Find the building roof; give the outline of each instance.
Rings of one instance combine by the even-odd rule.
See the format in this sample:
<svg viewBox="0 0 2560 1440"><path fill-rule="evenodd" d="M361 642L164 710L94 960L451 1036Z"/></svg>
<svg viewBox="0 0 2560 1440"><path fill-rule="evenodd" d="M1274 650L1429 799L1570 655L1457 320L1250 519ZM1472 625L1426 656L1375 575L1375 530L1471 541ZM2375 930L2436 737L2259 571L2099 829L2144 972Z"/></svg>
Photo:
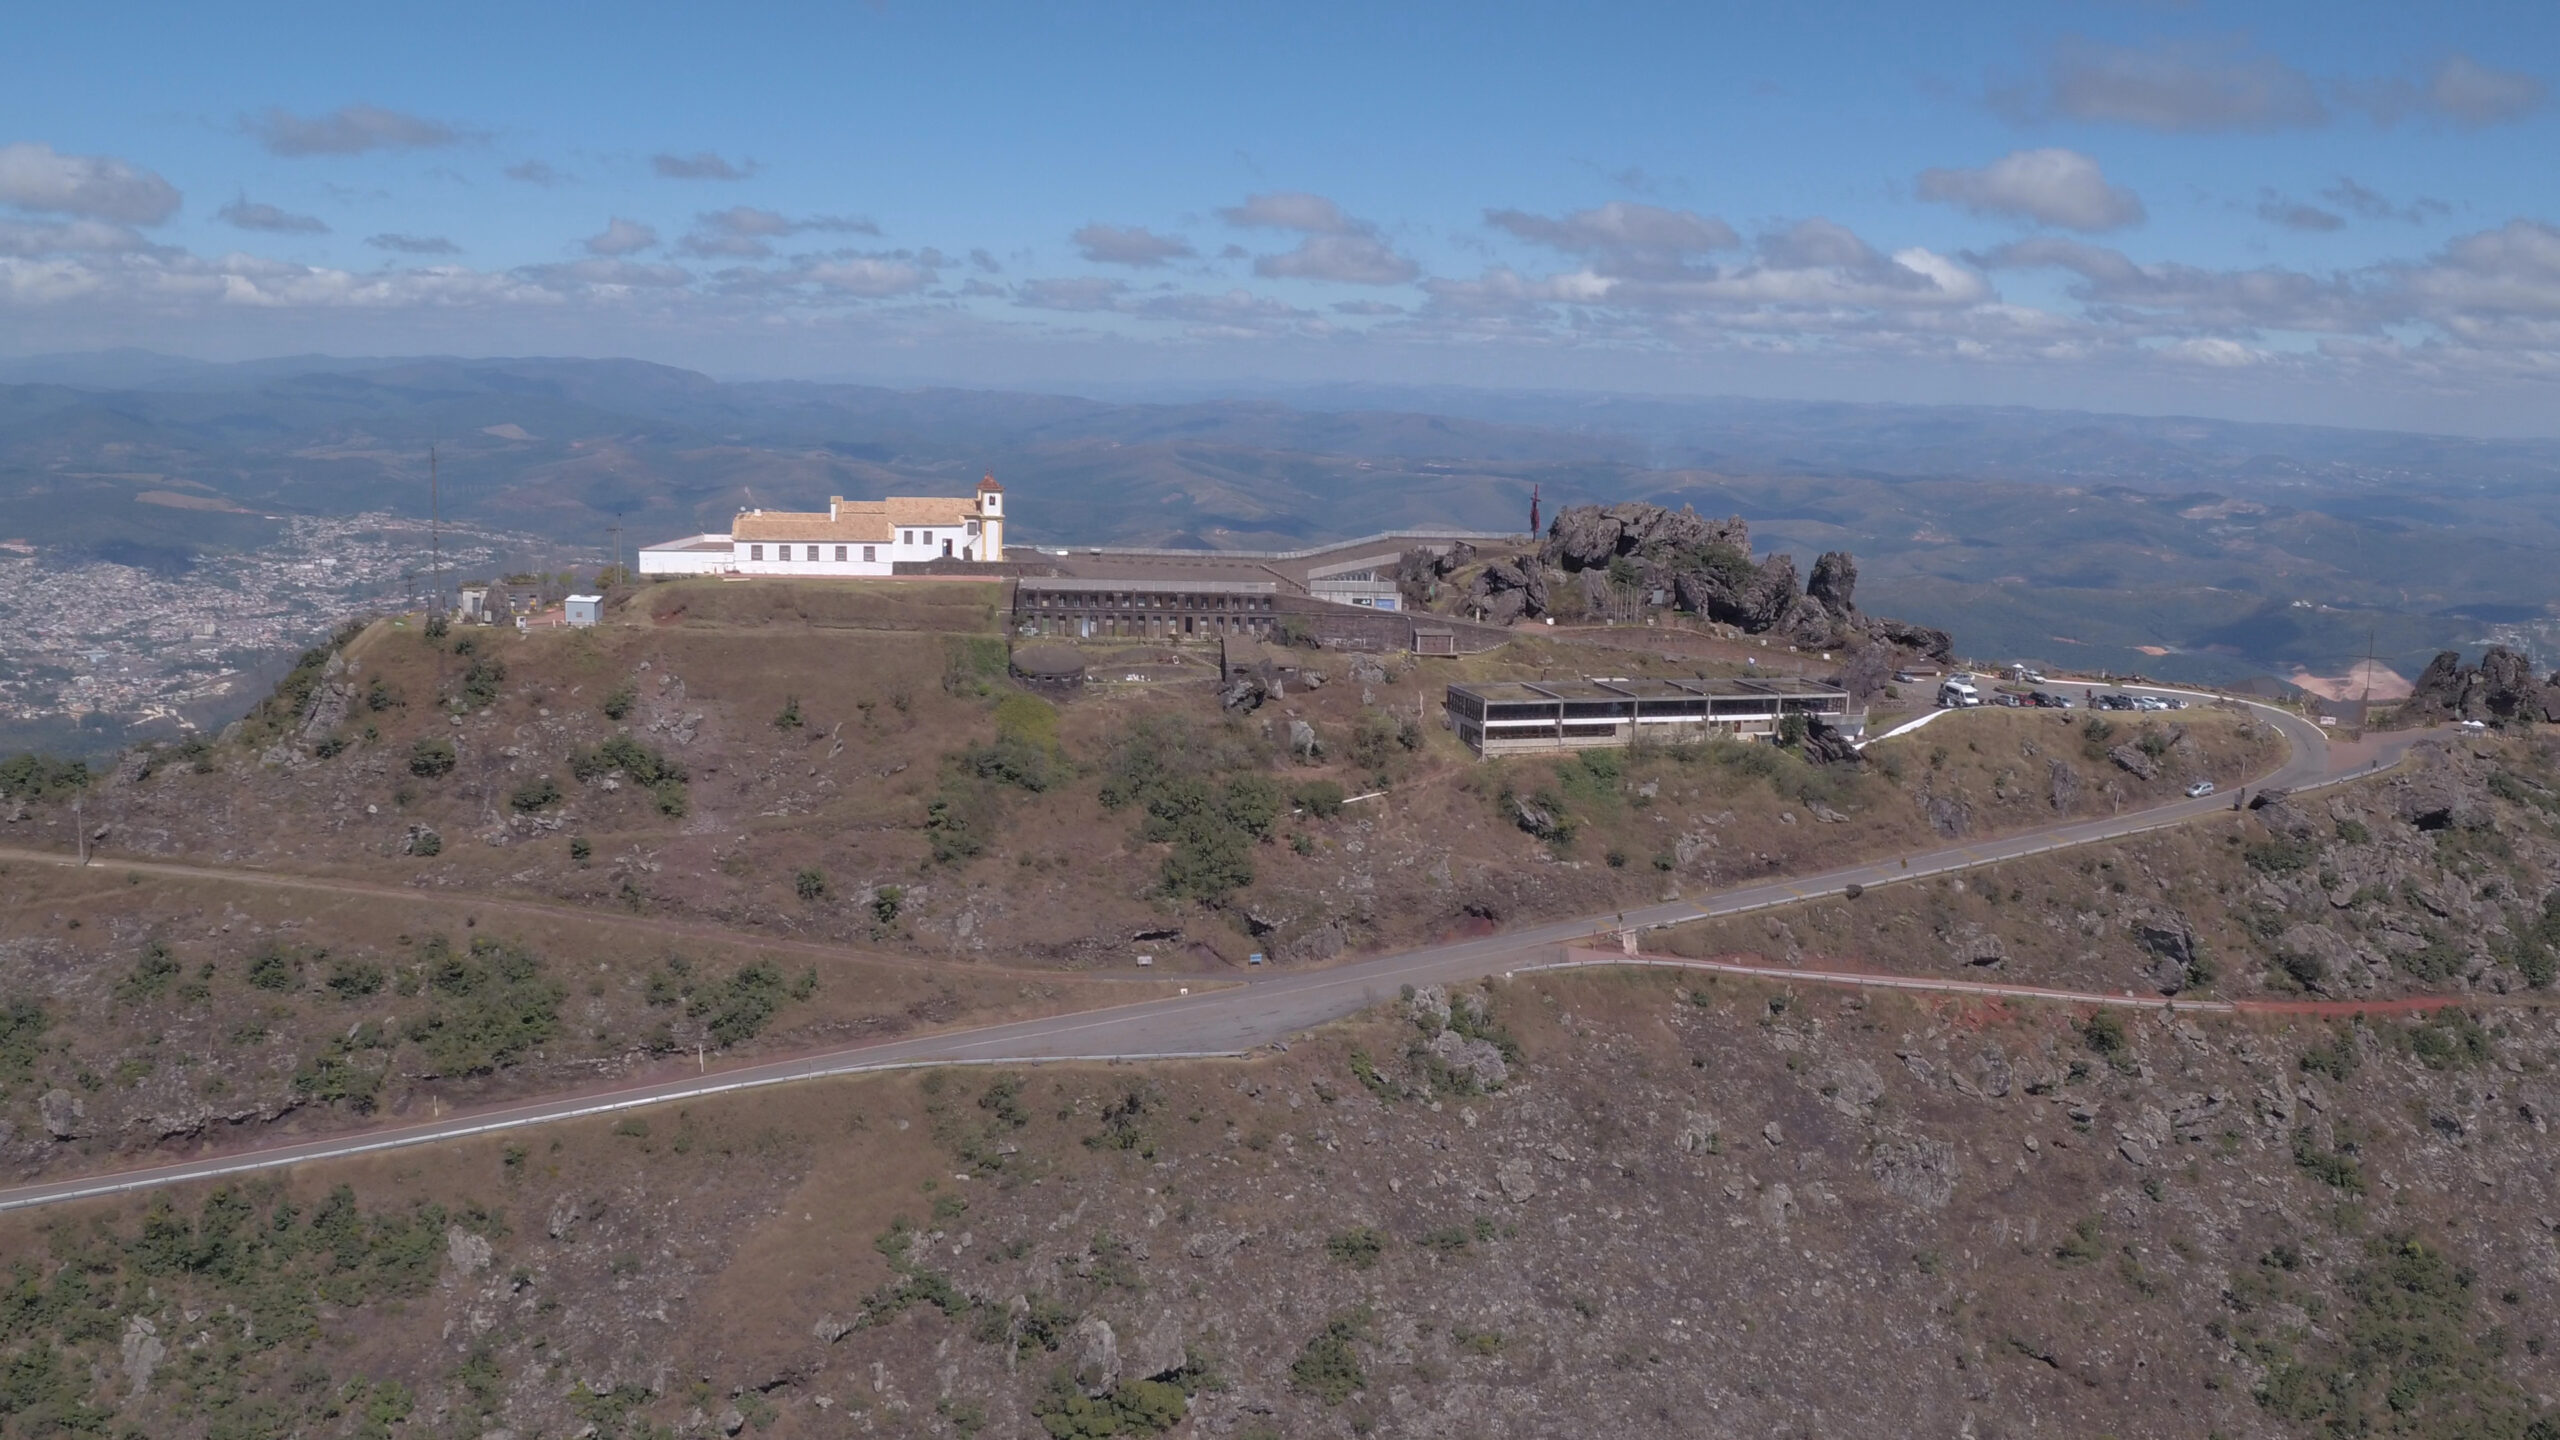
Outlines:
<svg viewBox="0 0 2560 1440"><path fill-rule="evenodd" d="M733 537L736 541L789 541L885 543L894 540L894 523L878 509L858 509L848 506L834 512L743 512L734 520Z"/></svg>
<svg viewBox="0 0 2560 1440"><path fill-rule="evenodd" d="M1600 701L1632 699L1676 699L1703 696L1740 697L1829 697L1845 695L1845 691L1796 676L1660 679L1504 681L1450 684L1449 690L1496 703L1534 703L1556 701Z"/></svg>
<svg viewBox="0 0 2560 1440"><path fill-rule="evenodd" d="M1003 488L990 473L983 477L976 488L980 491L990 491L1001 492Z"/></svg>
<svg viewBox="0 0 2560 1440"><path fill-rule="evenodd" d="M885 543L895 541L898 529L915 527L958 528L980 517L974 497L892 497L877 501L850 501L832 496L828 512L794 512L763 510L741 512L734 521L733 536L736 541L793 541Z"/></svg>
<svg viewBox="0 0 2560 1440"><path fill-rule="evenodd" d="M707 532L680 539L640 547L643 552L727 552L732 546L731 534Z"/></svg>
<svg viewBox="0 0 2560 1440"><path fill-rule="evenodd" d="M1020 590L1033 592L1186 594L1191 593L1222 594L1274 594L1278 589L1277 581L1255 581L1188 579L1097 578L1070 576L1026 576L1016 581Z"/></svg>

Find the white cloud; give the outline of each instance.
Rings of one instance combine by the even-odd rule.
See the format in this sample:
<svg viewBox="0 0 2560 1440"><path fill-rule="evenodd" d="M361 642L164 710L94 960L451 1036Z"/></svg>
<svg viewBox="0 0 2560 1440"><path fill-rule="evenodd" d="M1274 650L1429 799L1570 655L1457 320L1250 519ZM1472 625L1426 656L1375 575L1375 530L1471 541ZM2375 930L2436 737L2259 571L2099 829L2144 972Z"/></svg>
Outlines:
<svg viewBox="0 0 2560 1440"><path fill-rule="evenodd" d="M323 115L299 116L275 107L240 123L273 154L290 157L355 155L375 150L433 148L457 144L469 137L450 125L368 104L352 104Z"/></svg>
<svg viewBox="0 0 2560 1440"><path fill-rule="evenodd" d="M712 152L704 151L686 155L663 152L654 155L651 162L654 173L661 178L737 181L746 179L760 167L751 159L734 163Z"/></svg>
<svg viewBox="0 0 2560 1440"><path fill-rule="evenodd" d="M2021 218L2085 232L2104 232L2140 224L2145 217L2144 205L2132 190L2109 183L2097 161L2079 152L2059 147L2016 151L1978 169L1931 168L1919 174L1915 191L1922 200L1958 205L1974 214Z"/></svg>
<svg viewBox="0 0 2560 1440"><path fill-rule="evenodd" d="M1314 233L1361 233L1372 228L1347 216L1332 199L1305 192L1268 192L1249 196L1243 205L1223 208L1217 213L1227 224L1241 228L1268 228Z"/></svg>
<svg viewBox="0 0 2560 1440"><path fill-rule="evenodd" d="M705 258L763 258L772 255L770 239L808 232L879 234L879 227L867 218L824 215L793 219L774 211L742 205L697 216L697 229L678 244L680 253Z"/></svg>
<svg viewBox="0 0 2560 1440"><path fill-rule="evenodd" d="M529 159L505 168L503 172L507 178L548 188L573 182L575 177L558 170L546 162L536 159Z"/></svg>
<svg viewBox="0 0 2560 1440"><path fill-rule="evenodd" d="M2548 85L2533 75L2488 67L2460 54L2453 54L2418 79L2395 78L2366 82L2350 82L2340 87L2345 102L2369 113L2379 123L2388 126L2412 115L2445 121L2468 130L2521 120L2540 108L2548 96Z"/></svg>
<svg viewBox="0 0 2560 1440"><path fill-rule="evenodd" d="M869 299L885 298L913 293L932 285L937 277L934 269L911 260L882 257L856 257L823 261L801 272L808 281L834 292Z"/></svg>
<svg viewBox="0 0 2560 1440"><path fill-rule="evenodd" d="M1304 237L1292 251L1256 257L1255 273L1266 278L1288 278L1361 285L1389 285L1410 282L1421 275L1420 265L1395 251L1380 237L1374 224L1348 215L1331 199L1306 192L1269 192L1250 195L1243 205L1221 209L1218 213L1225 222L1236 227L1297 231Z"/></svg>
<svg viewBox="0 0 2560 1440"><path fill-rule="evenodd" d="M2176 341L2160 347L2160 354L2192 364L2221 369L2238 368L2258 364L2267 358L2263 353L2239 342L2217 337L2200 337Z"/></svg>
<svg viewBox="0 0 2560 1440"><path fill-rule="evenodd" d="M2091 121L2182 133L2261 132L2326 123L2328 113L2310 76L2274 58L2249 53L2240 41L2175 41L2144 47L2117 45L2073 37L2049 49L2035 83L1994 88L1992 103L2019 119Z"/></svg>
<svg viewBox="0 0 2560 1440"><path fill-rule="evenodd" d="M647 224L618 216L610 218L605 230L580 242L590 255L606 257L626 256L655 246L659 240L658 232Z"/></svg>
<svg viewBox="0 0 2560 1440"><path fill-rule="evenodd" d="M180 193L161 176L114 157L65 155L42 143L20 142L0 147L0 202L23 209L133 224L155 225L168 219L180 206Z"/></svg>
<svg viewBox="0 0 2560 1440"><path fill-rule="evenodd" d="M2347 222L2342 216L2309 203L2283 195L2270 188L2263 188L2255 211L2260 218L2286 228L2309 232L2333 232L2344 228Z"/></svg>
<svg viewBox="0 0 2560 1440"><path fill-rule="evenodd" d="M1267 278L1292 278L1367 285L1389 285L1409 282L1421 274L1419 264L1397 253L1372 234L1308 234L1292 251L1256 257L1254 272Z"/></svg>
<svg viewBox="0 0 2560 1440"><path fill-rule="evenodd" d="M642 289L672 289L690 285L695 277L682 267L666 264L646 264L619 258L595 258L557 264L523 267L513 273L550 288L602 287L617 290Z"/></svg>
<svg viewBox="0 0 2560 1440"><path fill-rule="evenodd" d="M27 257L86 254L122 254L148 252L155 248L144 236L130 227L89 220L29 223L0 220L0 254Z"/></svg>
<svg viewBox="0 0 2560 1440"><path fill-rule="evenodd" d="M1026 307L1069 312L1088 312L1115 310L1129 291L1126 282L1108 277L1089 276L1031 279L1014 286L1016 302Z"/></svg>
<svg viewBox="0 0 2560 1440"><path fill-rule="evenodd" d="M396 253L416 255L447 255L461 253L461 247L446 237L438 236L421 236L393 233L381 233L367 237L364 243L370 247Z"/></svg>
<svg viewBox="0 0 2560 1440"><path fill-rule="evenodd" d="M1143 227L1123 227L1096 222L1077 229L1071 237L1083 258L1091 262L1145 268L1161 266L1172 260L1197 257L1195 247L1179 237L1158 235Z"/></svg>
<svg viewBox="0 0 2560 1440"><path fill-rule="evenodd" d="M243 196L216 212L219 218L239 229L264 232L321 234L329 232L330 227L317 217L288 212L269 204L249 201Z"/></svg>
<svg viewBox="0 0 2560 1440"><path fill-rule="evenodd" d="M1706 255L1740 245L1740 237L1724 220L1694 212L1626 202L1613 202L1556 218L1510 209L1488 210L1485 222L1532 244L1587 258L1596 269L1606 274L1671 279L1689 272Z"/></svg>

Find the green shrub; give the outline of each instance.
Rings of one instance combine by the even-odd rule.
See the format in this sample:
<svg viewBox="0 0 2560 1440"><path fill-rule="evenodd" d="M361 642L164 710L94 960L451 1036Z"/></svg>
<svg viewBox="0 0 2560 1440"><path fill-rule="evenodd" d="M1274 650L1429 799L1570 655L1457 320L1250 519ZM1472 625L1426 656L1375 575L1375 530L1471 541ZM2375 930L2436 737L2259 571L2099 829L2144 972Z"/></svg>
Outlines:
<svg viewBox="0 0 2560 1440"><path fill-rule="evenodd" d="M247 980L254 988L275 992L288 992L300 989L302 963L299 957L284 947L270 944L251 957L247 969Z"/></svg>
<svg viewBox="0 0 2560 1440"><path fill-rule="evenodd" d="M1366 1376L1354 1344L1367 1338L1372 1316L1366 1306L1337 1314L1303 1346L1290 1371L1292 1387L1317 1398L1329 1406L1341 1404L1353 1394L1366 1389Z"/></svg>
<svg viewBox="0 0 2560 1440"><path fill-rule="evenodd" d="M2292 1154L2297 1166L2323 1183L2351 1194L2364 1194L2366 1184L2360 1166L2350 1153L2343 1150L2327 1150L2319 1146L2315 1132L2310 1126L2304 1126L2295 1131L2292 1141Z"/></svg>
<svg viewBox="0 0 2560 1440"><path fill-rule="evenodd" d="M784 707L772 720L773 727L788 734L804 728L805 722L801 714L798 697L794 694L787 697Z"/></svg>
<svg viewBox="0 0 2560 1440"><path fill-rule="evenodd" d="M634 686L627 682L604 696L600 703L600 709L607 718L617 721L627 718L636 704L637 696Z"/></svg>
<svg viewBox="0 0 2560 1440"><path fill-rule="evenodd" d="M465 709L484 710L495 704L507 672L504 665L494 657L475 657L462 678L459 697Z"/></svg>
<svg viewBox="0 0 2560 1440"><path fill-rule="evenodd" d="M117 997L129 1001L158 998L182 972L184 968L164 943L153 940L138 957L133 968L117 985Z"/></svg>
<svg viewBox="0 0 2560 1440"><path fill-rule="evenodd" d="M1360 1226L1333 1234L1326 1240L1326 1252L1331 1259L1359 1270L1373 1269L1382 1257L1386 1236L1374 1227Z"/></svg>
<svg viewBox="0 0 2560 1440"><path fill-rule="evenodd" d="M486 1074L513 1065L529 1050L559 1032L558 1007L566 991L543 975L540 959L529 950L484 936L473 940L466 952L456 952L442 936L435 936L422 949L425 988L432 1001L429 1010L408 1022L406 1038L421 1047L434 1074L450 1077Z"/></svg>
<svg viewBox="0 0 2560 1440"><path fill-rule="evenodd" d="M432 858L441 853L441 838L439 833L431 829L422 829L416 832L410 843L409 853L420 858Z"/></svg>
<svg viewBox="0 0 2560 1440"><path fill-rule="evenodd" d="M2090 1015L2080 1028L2084 1043L2095 1053L2111 1059L2121 1054L2127 1049L2129 1038L2120 1017L2108 1009L2101 1009Z"/></svg>
<svg viewBox="0 0 2560 1440"><path fill-rule="evenodd" d="M760 1033L783 1002L786 985L779 969L767 962L745 965L723 983L697 988L686 1010L689 1016L703 1022L711 1042L722 1049L743 1042Z"/></svg>
<svg viewBox="0 0 2560 1440"><path fill-rule="evenodd" d="M2252 842L2243 846L2243 858L2251 868L2270 874L2285 874L2307 869L2318 857L2318 846L2309 840L2296 840L2280 836L2261 842Z"/></svg>
<svg viewBox="0 0 2560 1440"><path fill-rule="evenodd" d="M903 888L895 885L879 886L874 892L871 905L875 919L882 926L894 925L900 916L903 899Z"/></svg>
<svg viewBox="0 0 2560 1440"><path fill-rule="evenodd" d="M509 798L510 807L521 813L536 813L557 803L563 798L563 792L556 779L547 773L522 782L511 791Z"/></svg>
<svg viewBox="0 0 2560 1440"><path fill-rule="evenodd" d="M2091 1263L2103 1253L2101 1218L2093 1215L2079 1220L2072 1230L2054 1250L2054 1257L2065 1264L2075 1265Z"/></svg>
<svg viewBox="0 0 2560 1440"><path fill-rule="evenodd" d="M407 766L412 774L422 778L438 778L451 772L457 764L457 752L452 740L442 736L428 736L419 738L412 746Z"/></svg>
<svg viewBox="0 0 2560 1440"><path fill-rule="evenodd" d="M342 958L334 961L323 983L328 990L342 999L352 1000L374 995L382 989L387 977L381 966L365 961Z"/></svg>
<svg viewBox="0 0 2560 1440"><path fill-rule="evenodd" d="M1313 780L1298 785L1293 792L1292 799L1311 819L1330 819L1339 814L1343 807L1346 796L1342 786L1331 780Z"/></svg>
<svg viewBox="0 0 2560 1440"><path fill-rule="evenodd" d="M813 902L823 899L828 893L828 882L823 872L813 867L804 867L795 875L795 890L801 900Z"/></svg>

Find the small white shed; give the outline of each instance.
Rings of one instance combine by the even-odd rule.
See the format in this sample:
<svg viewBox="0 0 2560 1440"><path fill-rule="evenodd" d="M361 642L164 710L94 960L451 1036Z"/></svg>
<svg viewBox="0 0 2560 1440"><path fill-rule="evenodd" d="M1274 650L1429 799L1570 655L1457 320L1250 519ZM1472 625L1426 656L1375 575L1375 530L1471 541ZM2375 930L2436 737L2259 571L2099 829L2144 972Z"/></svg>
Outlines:
<svg viewBox="0 0 2560 1440"><path fill-rule="evenodd" d="M564 619L567 626L582 628L596 626L600 617L601 595L572 595L566 597L564 604Z"/></svg>

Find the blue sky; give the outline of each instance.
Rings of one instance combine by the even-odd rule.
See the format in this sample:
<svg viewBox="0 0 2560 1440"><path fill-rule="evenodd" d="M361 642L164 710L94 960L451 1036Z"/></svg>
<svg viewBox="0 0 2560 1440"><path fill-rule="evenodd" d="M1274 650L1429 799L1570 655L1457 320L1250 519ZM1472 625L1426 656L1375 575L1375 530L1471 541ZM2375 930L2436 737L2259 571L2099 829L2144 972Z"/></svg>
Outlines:
<svg viewBox="0 0 2560 1440"><path fill-rule="evenodd" d="M1900 6L995 5L887 3L741 7L454 5L381 16L346 7L23 7L0 63L0 354L136 345L220 359L297 351L629 354L735 375L1096 387L1353 380L2049 404L2549 435L2560 368L2559 6L1975 4L1952 16Z"/></svg>

